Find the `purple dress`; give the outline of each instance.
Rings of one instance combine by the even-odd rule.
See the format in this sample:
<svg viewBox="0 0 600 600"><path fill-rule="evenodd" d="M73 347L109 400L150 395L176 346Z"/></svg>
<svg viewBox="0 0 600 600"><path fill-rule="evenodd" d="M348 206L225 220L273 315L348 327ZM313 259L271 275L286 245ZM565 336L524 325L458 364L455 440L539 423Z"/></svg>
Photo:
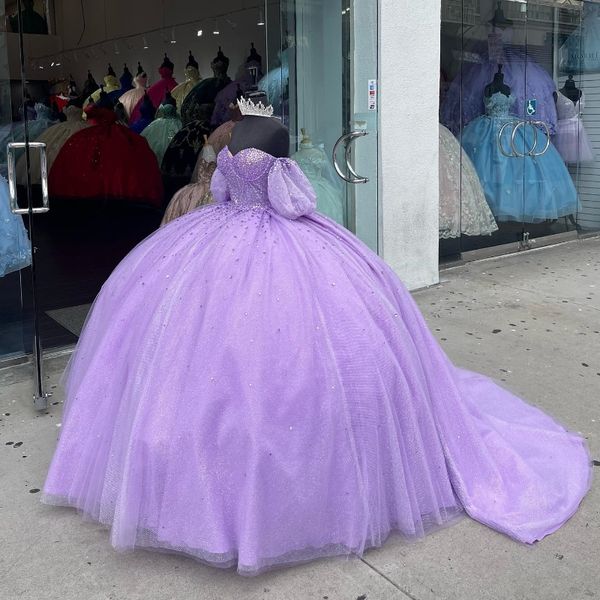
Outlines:
<svg viewBox="0 0 600 600"><path fill-rule="evenodd" d="M267 568L334 554L360 553L383 542L393 530L413 539L466 514L522 542L533 542L556 530L575 512L590 484L590 461L584 441L483 376L455 368L430 333L413 299L388 266L350 233L315 210L315 193L293 160L275 158L257 149L246 149L233 156L226 147L220 153L211 188L217 202L183 216L156 231L126 257L103 286L68 369L64 424L44 489L44 502L72 506L111 528L111 543L118 549L148 547L181 552L219 567L235 566L241 574L255 574Z"/></svg>
<svg viewBox="0 0 600 600"><path fill-rule="evenodd" d="M513 112L518 117L544 121L548 126L552 135L556 132L557 114L554 98L556 86L550 74L532 58L516 48L506 47L503 52L503 57L497 61L503 64L504 79L516 100ZM486 52L482 52L480 63L464 64L462 70L452 82L443 101L440 114L442 123L455 134L463 127L479 116L485 114L483 100L485 87L491 82L498 68L497 62L491 62ZM534 116L526 115L526 102L531 99L537 99L537 110Z"/></svg>

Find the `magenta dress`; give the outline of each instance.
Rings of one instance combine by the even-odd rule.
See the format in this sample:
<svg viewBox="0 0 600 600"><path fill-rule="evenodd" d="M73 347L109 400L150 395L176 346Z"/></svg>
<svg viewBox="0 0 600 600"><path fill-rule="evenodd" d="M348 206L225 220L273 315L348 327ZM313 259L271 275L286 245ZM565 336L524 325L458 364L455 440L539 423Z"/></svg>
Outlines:
<svg viewBox="0 0 600 600"><path fill-rule="evenodd" d="M211 185L216 202L171 222L136 247L116 269L99 293L67 372L64 423L44 488L44 502L71 506L111 528L111 542L118 549L146 547L180 552L219 567L236 567L241 574L255 574L267 568L330 555L356 553L383 543L392 531L415 539L465 513L516 540L531 543L558 529L576 510L590 484L590 459L583 440L483 376L455 368L432 336L410 294L389 267L352 234L315 210L315 193L295 163L251 148L233 155L224 147Z"/></svg>

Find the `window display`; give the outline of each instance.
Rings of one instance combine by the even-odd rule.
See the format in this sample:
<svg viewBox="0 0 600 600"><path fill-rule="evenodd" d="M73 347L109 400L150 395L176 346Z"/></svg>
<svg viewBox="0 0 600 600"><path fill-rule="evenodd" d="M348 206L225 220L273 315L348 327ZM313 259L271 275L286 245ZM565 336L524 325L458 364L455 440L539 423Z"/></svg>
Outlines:
<svg viewBox="0 0 600 600"><path fill-rule="evenodd" d="M453 214L468 219L471 212L473 186L466 183L473 165L498 228L490 234L469 233L470 228L462 224L449 229L462 234L457 242L450 245L446 225L449 221L449 193L440 188L440 253L442 257L490 246L510 244L505 249L528 248L533 241L568 239L579 234L600 229L600 195L594 182L600 174L600 140L594 133L600 125L595 107L600 107L600 63L594 65L595 40L600 40L600 11L589 2L553 3L540 0L513 2L509 0L443 0L441 38L440 122L448 128L465 151L453 166L454 174L445 177L462 183ZM440 158L446 152L440 142Z"/></svg>

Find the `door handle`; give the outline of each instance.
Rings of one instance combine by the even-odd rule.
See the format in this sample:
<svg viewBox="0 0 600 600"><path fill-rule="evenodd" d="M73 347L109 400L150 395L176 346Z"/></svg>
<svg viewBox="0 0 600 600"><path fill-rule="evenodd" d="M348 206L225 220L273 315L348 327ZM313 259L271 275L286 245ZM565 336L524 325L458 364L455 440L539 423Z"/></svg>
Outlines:
<svg viewBox="0 0 600 600"><path fill-rule="evenodd" d="M46 144L42 142L10 142L7 148L7 160L9 191L9 195L11 212L15 214L27 214L31 211L32 214L39 214L48 212L50 208L49 204L48 183ZM40 151L40 175L42 191L42 206L30 209L26 208L22 209L18 207L17 196L16 171L16 160L15 151L18 149L26 149L27 145L31 149L36 149Z"/></svg>
<svg viewBox="0 0 600 600"><path fill-rule="evenodd" d="M348 183L355 184L362 183L366 183L370 180L366 177L363 177L357 174L350 162L350 153L352 144L354 140L367 135L370 132L363 130L357 130L341 136L335 143L332 153L332 159L335 170L339 177ZM352 177L349 177L344 173L337 161L337 152L339 147L342 143L346 143L345 158L346 167Z"/></svg>

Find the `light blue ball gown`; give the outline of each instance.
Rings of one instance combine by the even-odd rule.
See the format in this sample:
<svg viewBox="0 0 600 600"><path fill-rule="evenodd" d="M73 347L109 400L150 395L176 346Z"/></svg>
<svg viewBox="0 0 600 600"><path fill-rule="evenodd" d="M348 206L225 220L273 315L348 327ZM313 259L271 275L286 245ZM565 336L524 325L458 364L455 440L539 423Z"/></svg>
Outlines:
<svg viewBox="0 0 600 600"><path fill-rule="evenodd" d="M31 263L31 249L29 239L21 217L12 213L9 204L9 199L8 184L5 178L0 175L0 278L14 271L17 271L27 266Z"/></svg>
<svg viewBox="0 0 600 600"><path fill-rule="evenodd" d="M516 99L498 92L484 99L486 114L475 119L464 128L462 136L462 145L474 165L482 184L486 198L497 221L522 221L528 223L540 222L576 213L578 209L578 196L570 175L560 155L551 142L545 153L538 156L530 156L529 151L541 153L547 142L546 134L540 129L535 130L533 124L526 124L515 129L514 146L520 156L515 156L511 144L511 136L519 119L509 112ZM504 130L499 140L503 125L511 123ZM537 134L537 146L534 140Z"/></svg>

